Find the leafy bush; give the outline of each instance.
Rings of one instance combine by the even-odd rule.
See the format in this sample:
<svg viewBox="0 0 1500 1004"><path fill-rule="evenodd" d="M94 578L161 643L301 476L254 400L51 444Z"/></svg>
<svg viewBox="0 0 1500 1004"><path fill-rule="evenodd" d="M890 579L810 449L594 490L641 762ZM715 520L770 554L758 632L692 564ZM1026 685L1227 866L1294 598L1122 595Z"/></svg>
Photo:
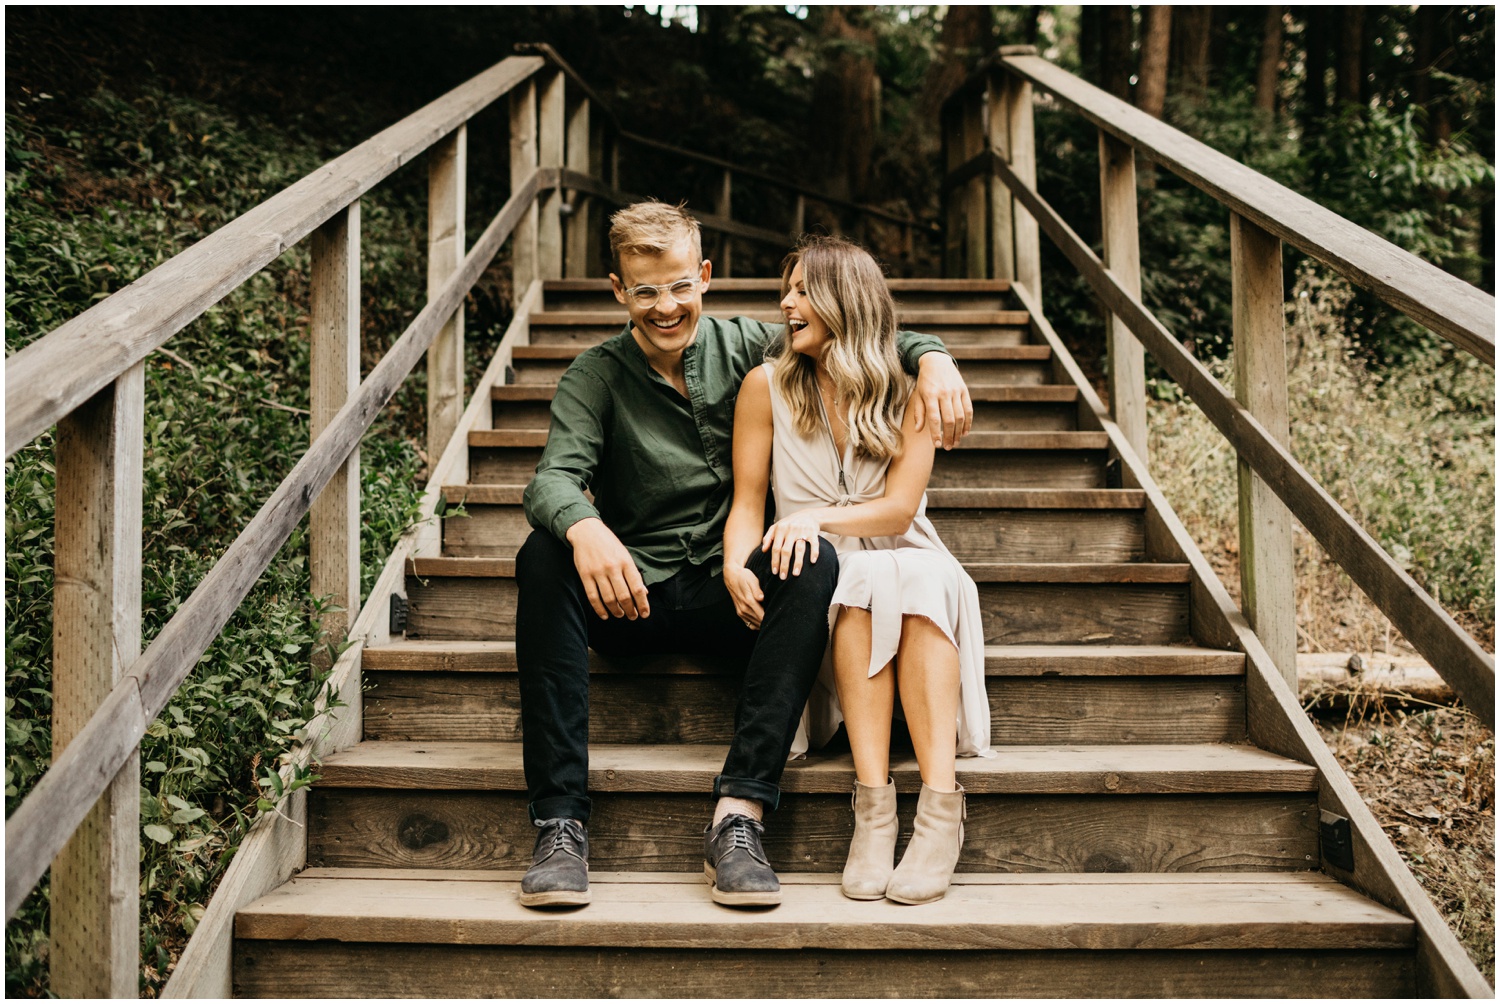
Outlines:
<svg viewBox="0 0 1500 1004"><path fill-rule="evenodd" d="M128 101L104 91L80 102L69 130L39 124L24 101L6 120L6 351L11 354L315 168L325 152L296 132L158 91ZM310 595L304 529L300 527L142 741L142 990L154 996L253 817L281 797L278 758L300 738L327 675L313 667L323 600ZM142 603L145 641L149 644L308 446L307 250L298 246L204 314L146 362ZM6 811L17 806L51 759L50 682L54 474L50 431L6 462ZM424 208L399 184L365 203L362 221L367 369L422 300ZM367 591L400 531L414 518L420 472L421 386L413 380L362 442L362 571ZM47 885L44 880L7 928L7 993L35 994L46 988Z"/></svg>

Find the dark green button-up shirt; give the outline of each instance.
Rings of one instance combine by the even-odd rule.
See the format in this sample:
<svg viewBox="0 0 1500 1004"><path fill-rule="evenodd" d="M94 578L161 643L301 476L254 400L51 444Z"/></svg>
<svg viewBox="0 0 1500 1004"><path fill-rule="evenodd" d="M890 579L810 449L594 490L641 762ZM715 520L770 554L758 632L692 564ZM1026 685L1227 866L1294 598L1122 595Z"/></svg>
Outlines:
<svg viewBox="0 0 1500 1004"><path fill-rule="evenodd" d="M737 392L750 369L764 361L765 348L782 327L739 317L728 320L701 316L696 339L682 354L687 398L651 368L627 324L621 333L581 354L560 378L552 405L549 437L535 476L523 495L528 522L564 540L573 523L598 515L629 549L647 585L669 578L689 565L705 566L716 575L722 566L722 535L732 499L731 437ZM915 374L919 355L944 348L936 337L901 331L897 339L905 369ZM592 504L583 492L592 490Z"/></svg>

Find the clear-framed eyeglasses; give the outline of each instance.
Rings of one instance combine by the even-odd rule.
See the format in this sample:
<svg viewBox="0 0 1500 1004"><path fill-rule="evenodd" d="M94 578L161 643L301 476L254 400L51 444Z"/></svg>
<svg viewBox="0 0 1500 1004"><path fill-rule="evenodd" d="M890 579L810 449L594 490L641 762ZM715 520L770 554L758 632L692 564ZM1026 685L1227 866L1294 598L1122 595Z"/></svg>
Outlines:
<svg viewBox="0 0 1500 1004"><path fill-rule="evenodd" d="M660 286L648 284L642 284L624 289L624 295L638 309L646 310L656 306L663 294L670 296L673 301L680 304L688 302L699 290L702 284L695 277Z"/></svg>

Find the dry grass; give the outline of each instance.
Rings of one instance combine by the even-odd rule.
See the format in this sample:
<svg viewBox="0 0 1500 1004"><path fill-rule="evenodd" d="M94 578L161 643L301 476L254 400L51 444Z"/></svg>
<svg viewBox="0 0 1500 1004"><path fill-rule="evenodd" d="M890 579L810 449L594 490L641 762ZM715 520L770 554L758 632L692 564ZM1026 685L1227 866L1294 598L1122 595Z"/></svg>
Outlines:
<svg viewBox="0 0 1500 1004"><path fill-rule="evenodd" d="M1301 275L1288 310L1289 393L1293 452L1306 468L1487 650L1494 652L1495 596L1494 372L1458 351L1438 348L1378 375L1352 351L1335 320L1349 297L1347 286L1309 272ZM1494 735L1466 712L1447 707L1408 714L1365 699L1353 700L1346 719L1315 718L1321 733L1407 862L1488 979L1494 981ZM1236 459L1229 445L1190 401L1156 400L1150 410L1151 472L1236 602L1240 597ZM1414 653L1392 625L1304 529L1294 522L1299 651L1363 652L1371 664L1379 653ZM1232 360L1212 366L1224 386L1232 386Z"/></svg>

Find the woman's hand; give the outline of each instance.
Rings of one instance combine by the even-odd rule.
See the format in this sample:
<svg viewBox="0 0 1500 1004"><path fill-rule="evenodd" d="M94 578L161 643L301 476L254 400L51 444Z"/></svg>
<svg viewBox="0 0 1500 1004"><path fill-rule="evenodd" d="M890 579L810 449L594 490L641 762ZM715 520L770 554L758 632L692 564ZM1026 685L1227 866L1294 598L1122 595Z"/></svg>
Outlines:
<svg viewBox="0 0 1500 1004"><path fill-rule="evenodd" d="M757 576L742 565L732 565L726 561L723 567L723 576L725 585L735 605L737 613L743 622L752 630L758 630L764 615L764 610L760 603L765 599Z"/></svg>
<svg viewBox="0 0 1500 1004"><path fill-rule="evenodd" d="M809 509L783 518L767 530L763 538L761 550L771 552L771 572L784 580L789 575L800 575L804 558L811 550L811 561L816 563L818 552L817 540L821 527L819 522Z"/></svg>

